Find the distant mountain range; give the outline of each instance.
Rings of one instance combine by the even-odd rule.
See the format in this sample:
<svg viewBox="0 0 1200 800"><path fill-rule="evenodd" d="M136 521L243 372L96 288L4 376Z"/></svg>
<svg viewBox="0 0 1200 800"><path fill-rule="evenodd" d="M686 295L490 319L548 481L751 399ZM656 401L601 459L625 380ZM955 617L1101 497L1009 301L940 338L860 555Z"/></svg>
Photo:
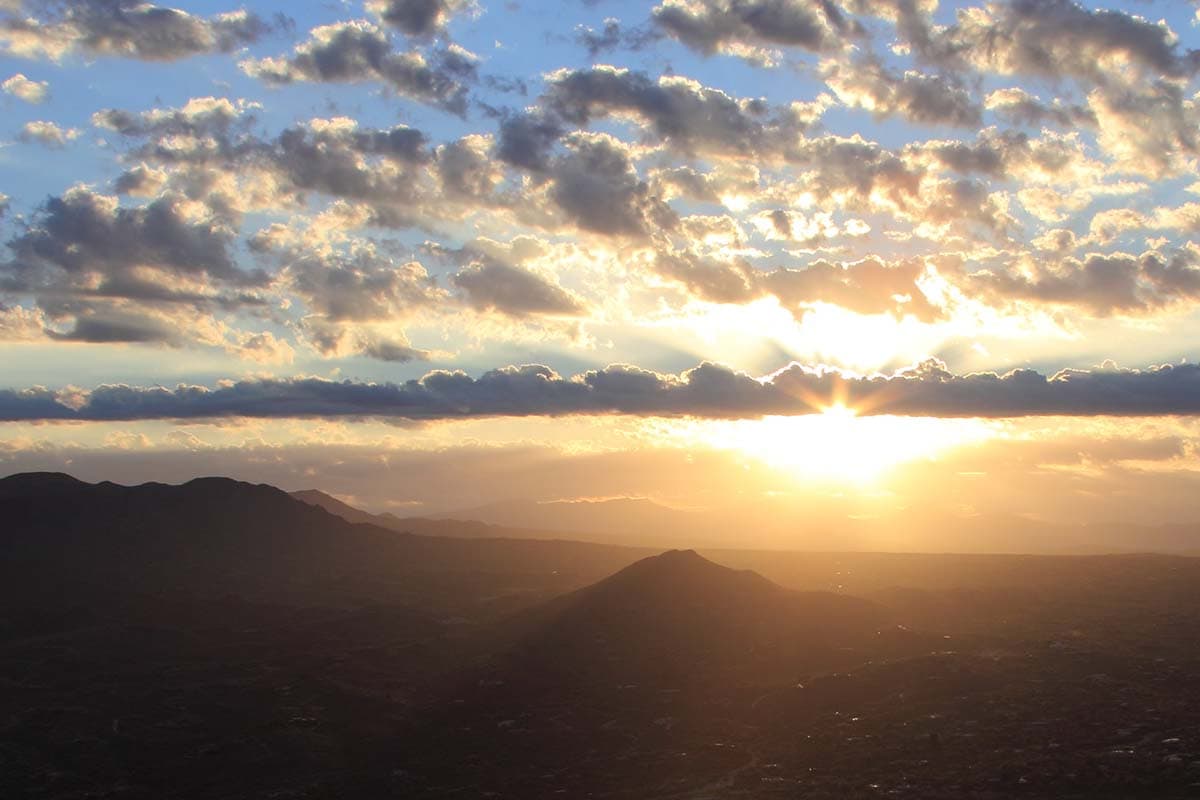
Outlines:
<svg viewBox="0 0 1200 800"><path fill-rule="evenodd" d="M110 483L87 484L62 473L33 473L0 479L0 519L4 519L4 558L0 559L0 595L25 605L31 597L52 605L105 601L121 592L183 597L200 593L210 596L234 595L262 603L402 603L449 610L485 600L501 608L579 587L600 578L650 552L586 543L442 535L423 536L341 517L270 486L249 484L224 478L202 478L179 485L152 483L128 487ZM450 534L454 525L471 535L474 525L438 522L441 534ZM359 521L370 515L352 514Z"/></svg>
<svg viewBox="0 0 1200 800"><path fill-rule="evenodd" d="M726 797L873 797L898 777L923 774L936 791L900 791L898 797L1108 797L1113 765L1124 765L1118 788L1143 787L1142 796L1191 797L1195 774L1170 761L1200 719L1192 643L1200 633L1200 559L1155 555L1067 556L652 549L544 538L552 533L443 519L421 521L372 516L320 493L288 494L274 487L211 477L176 485L88 484L55 472L0 478L0 797L231 797ZM1064 765L1096 780L1060 792ZM1114 738L1150 755L1114 757ZM1046 792L1030 793L1019 780L1038 773Z"/></svg>
<svg viewBox="0 0 1200 800"><path fill-rule="evenodd" d="M775 549L831 552L836 551L1086 554L1153 552L1191 555L1200 552L1200 526L1188 524L1168 525L1135 525L1129 524L1063 525L1000 514L961 517L933 516L910 511L880 518L855 518L764 501L758 507L707 512L672 508L647 499L627 498L547 501L517 500L494 503L419 518L365 512L318 490L304 490L292 495L351 521L369 523L397 531L436 536L572 539L642 547L726 549Z"/></svg>
<svg viewBox="0 0 1200 800"><path fill-rule="evenodd" d="M711 519L702 513L678 510L644 499L623 498L598 500L536 502L532 501L510 501L424 516L400 517L390 513L373 514L350 505L320 490L310 489L293 492L292 496L354 522L368 523L398 531L434 536L507 537L544 539L573 538L616 544L656 547L675 547L718 546L722 540Z"/></svg>

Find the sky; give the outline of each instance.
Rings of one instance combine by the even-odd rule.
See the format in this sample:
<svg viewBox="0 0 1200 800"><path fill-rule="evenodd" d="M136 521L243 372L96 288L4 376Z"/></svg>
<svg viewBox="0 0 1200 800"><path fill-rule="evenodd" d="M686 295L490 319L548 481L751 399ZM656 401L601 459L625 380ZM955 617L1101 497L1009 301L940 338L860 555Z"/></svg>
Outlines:
<svg viewBox="0 0 1200 800"><path fill-rule="evenodd" d="M1193 351L1200 331L1199 4L1192 2L853 0L513 0L368 0L364 2L266 3L0 0L0 473L48 468L127 483L220 474L293 488L319 487L371 509L422 515L500 501L638 497L689 510L774 509L796 524L776 544L820 547L804 519L1015 517L1064 524L1200 524L1200 370Z"/></svg>

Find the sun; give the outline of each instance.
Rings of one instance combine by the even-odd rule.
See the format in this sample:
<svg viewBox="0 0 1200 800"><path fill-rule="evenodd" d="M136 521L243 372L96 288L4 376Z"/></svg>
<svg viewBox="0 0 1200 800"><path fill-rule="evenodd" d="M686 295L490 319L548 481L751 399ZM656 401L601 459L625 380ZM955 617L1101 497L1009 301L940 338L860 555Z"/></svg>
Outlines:
<svg viewBox="0 0 1200 800"><path fill-rule="evenodd" d="M757 420L722 421L709 424L699 436L704 442L719 449L736 451L806 483L869 484L904 463L934 457L952 448L989 438L992 434L991 427L979 420L859 415L855 410L838 401L823 408L821 413L802 416L772 416Z"/></svg>

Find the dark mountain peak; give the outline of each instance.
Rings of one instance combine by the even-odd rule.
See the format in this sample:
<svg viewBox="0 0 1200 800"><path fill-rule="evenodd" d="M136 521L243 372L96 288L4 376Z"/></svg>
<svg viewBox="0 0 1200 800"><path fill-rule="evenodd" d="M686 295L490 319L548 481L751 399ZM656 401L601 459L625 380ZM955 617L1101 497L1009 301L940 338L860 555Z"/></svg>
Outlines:
<svg viewBox="0 0 1200 800"><path fill-rule="evenodd" d="M318 489L313 488L289 492L293 497L310 503L316 505L326 502L341 502L327 493Z"/></svg>
<svg viewBox="0 0 1200 800"><path fill-rule="evenodd" d="M378 516L355 507L327 493L317 489L308 489L289 493L291 497L302 502L322 509L349 522L373 524L395 529L393 519Z"/></svg>
<svg viewBox="0 0 1200 800"><path fill-rule="evenodd" d="M34 472L16 473L0 479L0 484L7 486L23 486L28 487L81 485L85 483L67 473L45 471L47 472Z"/></svg>
<svg viewBox="0 0 1200 800"><path fill-rule="evenodd" d="M835 662L841 649L873 640L883 618L882 609L871 602L831 593L790 591L749 570L737 570L714 563L693 550L671 550L637 562L591 586L552 601L528 614L514 672L550 685L563 680L568 687L583 682L679 685L701 664L709 675L785 675L796 669Z"/></svg>
<svg viewBox="0 0 1200 800"><path fill-rule="evenodd" d="M671 562L676 562L703 561L707 563L714 563L702 557L693 549L673 549L664 552L655 558Z"/></svg>
<svg viewBox="0 0 1200 800"><path fill-rule="evenodd" d="M0 496L42 495L51 492L67 491L84 487L89 485L68 474L59 472L30 472L14 474L0 479Z"/></svg>
<svg viewBox="0 0 1200 800"><path fill-rule="evenodd" d="M634 563L592 588L603 591L606 587L635 596L642 591L653 596L668 591L677 601L690 597L705 598L719 603L724 595L753 593L772 594L783 590L756 572L729 568L710 561L691 549L667 551Z"/></svg>
<svg viewBox="0 0 1200 800"><path fill-rule="evenodd" d="M255 484L226 477L212 476L205 476L190 480L180 485L180 489L188 489L215 492L235 492L246 491L282 493L281 490L267 484Z"/></svg>

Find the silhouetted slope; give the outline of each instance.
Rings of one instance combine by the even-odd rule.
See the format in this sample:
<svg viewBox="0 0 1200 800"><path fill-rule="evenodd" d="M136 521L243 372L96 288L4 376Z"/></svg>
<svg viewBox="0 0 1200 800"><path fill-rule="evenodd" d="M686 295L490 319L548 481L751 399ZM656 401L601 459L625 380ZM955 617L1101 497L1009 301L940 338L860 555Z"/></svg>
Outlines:
<svg viewBox="0 0 1200 800"><path fill-rule="evenodd" d="M552 601L523 615L518 660L525 675L537 675L540 671L576 678L627 681L676 680L703 669L709 679L728 670L764 678L799 666L824 664L835 650L878 644L880 632L891 628L885 610L872 602L828 592L794 592L778 586L754 572L728 569L689 551L671 551L638 562L591 586Z"/></svg>
<svg viewBox="0 0 1200 800"><path fill-rule="evenodd" d="M47 607L71 602L84 606L123 594L201 598L234 595L256 601L308 605L359 603L405 603L446 610L484 601L507 609L587 584L639 558L639 551L571 542L455 539L408 535L370 525L351 523L275 488L220 478L202 478L180 485L122 486L110 483L88 484L59 474L23 474L0 479L0 598L24 606Z"/></svg>
<svg viewBox="0 0 1200 800"><path fill-rule="evenodd" d="M395 530L399 529L388 523L398 521L394 518L378 515L359 509L319 490L311 489L291 492L290 496L306 503L323 509L328 512L348 521L356 523L373 524Z"/></svg>

